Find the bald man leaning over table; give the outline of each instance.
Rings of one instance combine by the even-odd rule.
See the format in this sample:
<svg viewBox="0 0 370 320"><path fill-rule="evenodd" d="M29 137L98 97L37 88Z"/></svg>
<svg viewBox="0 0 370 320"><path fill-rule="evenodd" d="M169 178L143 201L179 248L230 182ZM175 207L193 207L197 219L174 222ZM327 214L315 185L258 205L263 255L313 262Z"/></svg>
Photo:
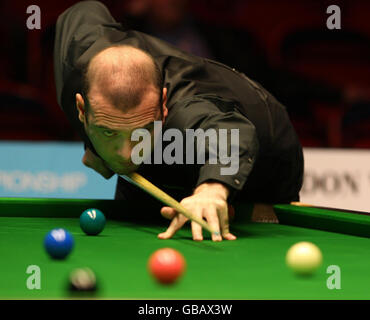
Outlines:
<svg viewBox="0 0 370 320"><path fill-rule="evenodd" d="M107 8L101 2L85 1L76 4L64 12L57 21L54 57L55 76L58 102L86 144L83 163L108 179L116 173L122 175L137 172L170 195L176 196L181 203L199 217L204 218L215 229L220 231L220 235L212 234L212 241L231 240L237 239L229 230L228 203L241 200L260 204L261 211L252 217L255 221L278 222L270 206L275 203L287 203L298 201L303 177L303 158L302 149L285 108L259 84L234 69L215 61L188 54L156 38L134 30L127 30L114 20ZM226 174L222 169L229 168L218 152L216 162L208 160L215 152L209 145L205 149L205 162L168 164L164 161L138 164L132 158L133 150L138 143L131 138L134 131L146 129L151 135L151 160L155 159L154 141L162 136L153 130L160 124L163 133L172 128L185 135L188 129L214 130L227 132L227 151L237 150L237 171ZM119 176L114 199L138 199L138 205L151 197ZM170 239L185 223L188 219L169 207L163 207L160 214L172 220L167 230L157 236L162 239ZM197 223L191 222L193 240L203 240L203 231ZM238 128L237 140L232 140L231 135ZM163 141L163 151L170 141ZM188 151L182 149L184 160ZM195 160L199 150L195 147Z"/></svg>

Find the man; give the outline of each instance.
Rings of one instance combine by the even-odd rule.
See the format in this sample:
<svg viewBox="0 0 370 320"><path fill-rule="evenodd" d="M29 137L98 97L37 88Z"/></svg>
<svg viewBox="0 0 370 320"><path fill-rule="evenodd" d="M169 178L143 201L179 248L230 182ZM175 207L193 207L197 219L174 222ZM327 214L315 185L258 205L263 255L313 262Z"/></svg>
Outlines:
<svg viewBox="0 0 370 320"><path fill-rule="evenodd" d="M105 6L97 1L84 1L71 7L59 17L56 30L54 61L58 102L83 138L86 148L82 163L92 168L108 179L115 173L124 174L136 171L171 195L176 195L183 205L199 217L207 220L211 227L220 231L220 235L212 234L212 241L237 239L229 230L227 203L240 199L261 203L286 203L299 200L299 192L302 183L303 167L302 149L284 107L259 85L237 71L217 62L187 54L160 40L133 30L126 30L113 19ZM162 123L164 132L168 129L177 129L183 133L189 130L227 130L229 141L226 149L231 152L235 146L230 135L233 129L238 129L238 170L232 174L222 174L225 165L220 156L216 163L209 161L191 164L177 163L169 165L163 162L137 165L133 160L132 154L138 142L131 138L137 129L144 128L151 132L152 141L157 141L153 129L156 123ZM119 177L116 190L115 199L136 199L139 204L147 200L148 196ZM171 238L188 220L171 208L164 206L161 210L162 215L172 220L169 228L158 236L162 239ZM201 227L192 221L193 240L203 240ZM209 156L213 151L208 147L205 152ZM181 149L187 154L189 150Z"/></svg>

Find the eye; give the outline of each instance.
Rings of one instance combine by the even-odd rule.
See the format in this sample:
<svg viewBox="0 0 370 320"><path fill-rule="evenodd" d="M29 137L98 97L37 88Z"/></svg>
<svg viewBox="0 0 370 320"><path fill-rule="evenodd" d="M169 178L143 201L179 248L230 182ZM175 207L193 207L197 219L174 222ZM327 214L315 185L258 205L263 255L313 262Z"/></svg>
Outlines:
<svg viewBox="0 0 370 320"><path fill-rule="evenodd" d="M115 135L115 133L114 132L109 130L106 130L102 133L107 137L111 137Z"/></svg>

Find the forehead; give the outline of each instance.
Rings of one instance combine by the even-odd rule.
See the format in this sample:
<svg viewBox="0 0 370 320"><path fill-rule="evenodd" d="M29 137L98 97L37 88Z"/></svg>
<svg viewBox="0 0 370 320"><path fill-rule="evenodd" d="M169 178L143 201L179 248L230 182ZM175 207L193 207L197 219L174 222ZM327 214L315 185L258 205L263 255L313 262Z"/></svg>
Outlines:
<svg viewBox="0 0 370 320"><path fill-rule="evenodd" d="M108 103L103 99L96 97L88 101L89 105L89 109L88 116L90 125L97 127L115 130L129 130L145 126L158 119L158 115L160 112L159 97L154 97L152 94L150 97L146 97L138 106L126 110L122 110Z"/></svg>

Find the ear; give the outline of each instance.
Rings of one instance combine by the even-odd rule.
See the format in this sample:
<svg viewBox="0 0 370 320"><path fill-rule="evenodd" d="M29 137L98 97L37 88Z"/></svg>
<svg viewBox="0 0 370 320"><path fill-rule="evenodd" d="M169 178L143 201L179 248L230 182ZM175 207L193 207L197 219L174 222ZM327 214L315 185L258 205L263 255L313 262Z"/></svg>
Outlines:
<svg viewBox="0 0 370 320"><path fill-rule="evenodd" d="M163 124L168 114L168 110L166 105L167 103L167 88L164 87L163 89L162 98L162 103L163 115L162 124Z"/></svg>
<svg viewBox="0 0 370 320"><path fill-rule="evenodd" d="M78 117L81 122L84 123L85 119L85 103L83 98L81 94L77 93L76 96L76 105L78 113Z"/></svg>

